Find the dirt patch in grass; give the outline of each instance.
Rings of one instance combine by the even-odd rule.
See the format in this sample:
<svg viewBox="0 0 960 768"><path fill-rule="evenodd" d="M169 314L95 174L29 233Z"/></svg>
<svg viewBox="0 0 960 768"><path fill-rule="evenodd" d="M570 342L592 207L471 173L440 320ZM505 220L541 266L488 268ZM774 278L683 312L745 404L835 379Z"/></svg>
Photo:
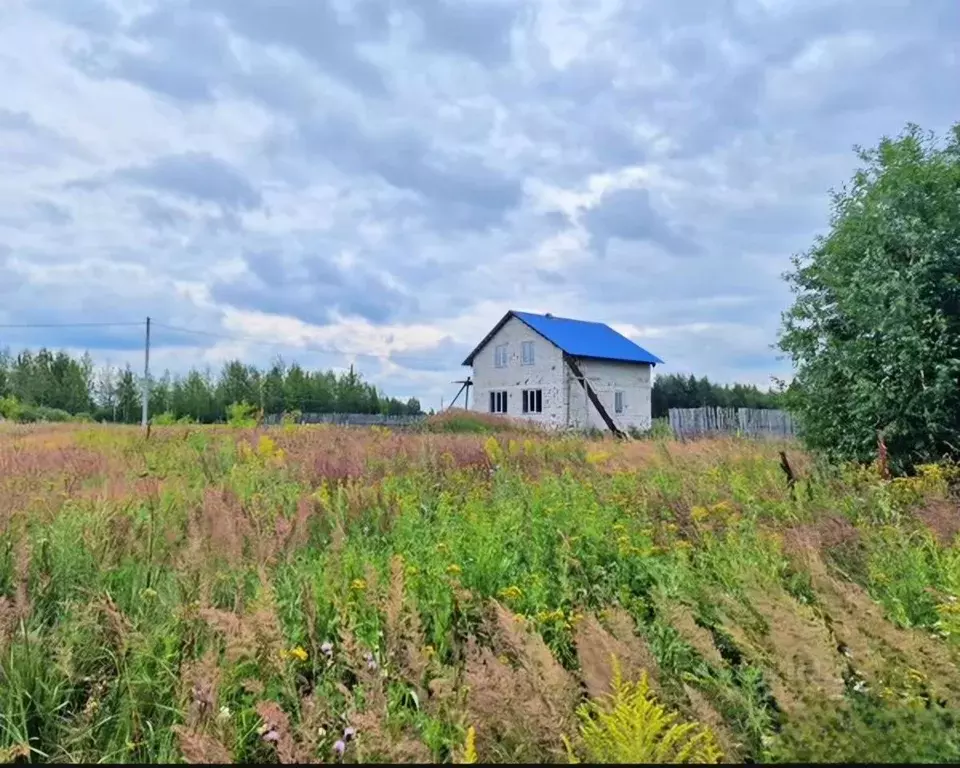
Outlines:
<svg viewBox="0 0 960 768"><path fill-rule="evenodd" d="M941 545L950 546L960 532L960 505L956 501L946 500L936 500L915 511L915 515L933 534Z"/></svg>
<svg viewBox="0 0 960 768"><path fill-rule="evenodd" d="M788 528L783 533L784 547L788 554L801 554L809 548L821 552L825 552L857 543L860 538L860 533L850 520L840 516L835 515L822 518L812 523L803 524Z"/></svg>

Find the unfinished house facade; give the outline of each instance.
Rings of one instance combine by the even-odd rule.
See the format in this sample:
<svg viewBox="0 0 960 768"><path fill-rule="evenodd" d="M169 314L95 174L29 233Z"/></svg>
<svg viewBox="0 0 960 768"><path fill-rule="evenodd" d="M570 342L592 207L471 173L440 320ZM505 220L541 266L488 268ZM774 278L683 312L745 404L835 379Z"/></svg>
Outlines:
<svg viewBox="0 0 960 768"><path fill-rule="evenodd" d="M652 368L663 361L605 324L509 310L466 359L463 364L472 367L473 398L470 409L530 419L551 427L581 429L597 428L618 433L633 428L643 430L651 426Z"/></svg>

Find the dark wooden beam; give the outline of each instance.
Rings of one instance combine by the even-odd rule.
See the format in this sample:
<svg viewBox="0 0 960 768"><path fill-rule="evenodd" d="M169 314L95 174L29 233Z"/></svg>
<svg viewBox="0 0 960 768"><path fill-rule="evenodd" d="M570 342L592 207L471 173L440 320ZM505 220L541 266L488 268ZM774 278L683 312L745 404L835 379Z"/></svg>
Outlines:
<svg viewBox="0 0 960 768"><path fill-rule="evenodd" d="M470 377L466 377L468 379L452 382L453 383L462 385L453 399L447 408L448 409L452 408L458 399L461 393L466 389L466 397L465 401L466 403L465 407L469 408L469 388L473 383Z"/></svg>
<svg viewBox="0 0 960 768"><path fill-rule="evenodd" d="M587 396L603 419L607 426L614 435L621 438L626 437L626 434L620 430L605 408L597 395L587 380L583 375L576 361L568 355L564 354L563 358L570 370L583 387Z"/></svg>

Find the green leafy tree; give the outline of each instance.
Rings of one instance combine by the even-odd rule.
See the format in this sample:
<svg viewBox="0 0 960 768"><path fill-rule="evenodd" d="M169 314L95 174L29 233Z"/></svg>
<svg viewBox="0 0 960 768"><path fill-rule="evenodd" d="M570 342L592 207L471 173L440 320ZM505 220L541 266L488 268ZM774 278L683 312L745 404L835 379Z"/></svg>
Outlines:
<svg viewBox="0 0 960 768"><path fill-rule="evenodd" d="M949 455L960 456L960 123L944 142L912 125L895 139L884 138L875 149L857 149L862 165L849 184L834 194L830 228L807 252L794 257L793 270L785 276L795 294L795 303L784 315L779 345L792 359L796 373L788 397L809 446L840 459L868 461L877 455L878 434L884 437L893 470L908 471L914 465Z"/></svg>
<svg viewBox="0 0 960 768"><path fill-rule="evenodd" d="M670 408L722 407L739 408L780 408L781 398L777 391L762 391L754 385L735 384L731 386L712 383L706 376L699 379L691 375L666 374L655 377L651 395L652 414L654 418L665 418Z"/></svg>
<svg viewBox="0 0 960 768"><path fill-rule="evenodd" d="M117 418L124 423L134 423L141 418L141 400L139 382L128 365L119 376L116 389L117 407Z"/></svg>
<svg viewBox="0 0 960 768"><path fill-rule="evenodd" d="M0 397L4 397L10 394L12 360L9 350L5 349L0 349Z"/></svg>

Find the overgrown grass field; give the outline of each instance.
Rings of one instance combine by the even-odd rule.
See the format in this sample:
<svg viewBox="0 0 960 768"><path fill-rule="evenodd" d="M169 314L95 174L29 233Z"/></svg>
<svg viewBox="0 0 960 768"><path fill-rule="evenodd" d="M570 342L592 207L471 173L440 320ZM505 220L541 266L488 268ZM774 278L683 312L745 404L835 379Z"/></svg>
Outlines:
<svg viewBox="0 0 960 768"><path fill-rule="evenodd" d="M929 466L915 478L885 481L873 469L820 467L794 446L727 439L682 444L664 440L618 443L505 431L489 434L410 433L318 427L246 428L156 427L149 439L125 426L0 427L0 761L256 762L885 761L959 761L960 516L950 490L958 474L950 467ZM788 489L778 451L785 449L799 480Z"/></svg>

